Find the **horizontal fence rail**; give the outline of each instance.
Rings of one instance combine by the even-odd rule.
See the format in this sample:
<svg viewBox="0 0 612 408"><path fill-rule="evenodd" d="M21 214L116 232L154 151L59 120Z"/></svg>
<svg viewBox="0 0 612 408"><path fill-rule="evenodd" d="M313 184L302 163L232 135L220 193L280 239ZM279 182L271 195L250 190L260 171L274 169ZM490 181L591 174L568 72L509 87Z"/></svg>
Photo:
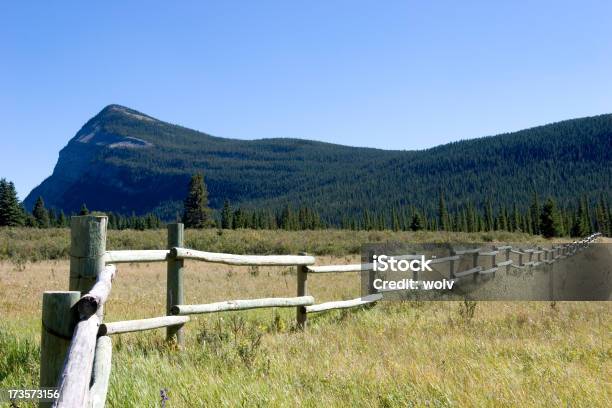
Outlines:
<svg viewBox="0 0 612 408"><path fill-rule="evenodd" d="M170 250L118 250L114 251L107 251L105 255L105 262L114 264L123 263L153 262L165 262L170 254Z"/></svg>
<svg viewBox="0 0 612 408"><path fill-rule="evenodd" d="M208 304L190 305L176 305L172 307L171 312L175 315L180 315L201 314L228 311L243 310L274 307L289 307L306 306L314 304L314 298L311 296L300 296L302 297L284 298L268 298L244 300L236 300L217 302Z"/></svg>
<svg viewBox="0 0 612 408"><path fill-rule="evenodd" d="M332 273L355 272L360 272L364 270L364 267L362 264L352 264L348 265L338 265L316 266L307 266L307 273ZM365 266L366 269L369 264Z"/></svg>
<svg viewBox="0 0 612 408"><path fill-rule="evenodd" d="M239 255L220 253L206 252L183 248L172 248L171 252L171 256L178 259L190 259L204 261L214 263L220 263L230 265L261 266L283 266L306 265L311 265L315 263L315 259L311 256L279 255Z"/></svg>
<svg viewBox="0 0 612 408"><path fill-rule="evenodd" d="M377 301L382 299L383 295L381 294L373 294L358 298L349 300L339 301L332 301L310 306L306 306L306 313L313 313L320 312L337 309L343 309L366 305Z"/></svg>
<svg viewBox="0 0 612 408"><path fill-rule="evenodd" d="M189 315L264 308L296 307L296 327L305 329L308 314L374 304L383 298L383 292L397 291L397 289L387 289L354 299L316 303L314 297L308 294L307 275L369 271L371 278L374 264L327 265L314 265L316 258L304 253L297 255L240 255L199 251L183 247L183 225L179 224L168 224L168 250L136 250L106 251L106 230L107 218L102 216L80 216L71 218L71 235L70 292L45 292L43 298L41 348L41 387L58 387L59 395L53 407L105 407L111 370L112 348L111 335L163 328L167 328L167 339L182 347L183 339L183 326L190 321ZM240 266L295 266L297 270L297 296L223 301L204 304L183 304L183 260L192 260ZM110 294L113 281L117 273L116 263L166 262L168 266L166 316L114 322L103 322L105 304ZM544 263L552 263L581 251L602 234L597 234L563 245L554 245L550 248L514 248L510 246L498 246L491 250L481 248L452 250L449 256L431 259L431 264L450 263L449 280L453 281L471 276L497 273L502 267L524 269ZM473 268L455 272L455 263L466 256L472 258ZM485 268L478 265L478 257L491 257L491 267ZM393 257L398 260L420 259L423 255L410 254ZM497 263L497 257L505 254L506 259ZM518 256L518 261L510 260L511 255Z"/></svg>
<svg viewBox="0 0 612 408"><path fill-rule="evenodd" d="M98 334L102 336L141 331L163 328L171 326L183 325L191 319L187 316L164 316L160 317L150 318L145 319L122 321L101 324L99 328Z"/></svg>

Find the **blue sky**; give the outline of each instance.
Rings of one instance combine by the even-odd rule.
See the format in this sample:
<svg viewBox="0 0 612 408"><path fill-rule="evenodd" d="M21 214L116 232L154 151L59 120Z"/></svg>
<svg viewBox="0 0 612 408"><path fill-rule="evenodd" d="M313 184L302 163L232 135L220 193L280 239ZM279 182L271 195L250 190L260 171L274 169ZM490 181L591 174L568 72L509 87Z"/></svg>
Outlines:
<svg viewBox="0 0 612 408"><path fill-rule="evenodd" d="M219 136L238 138L292 137L390 149L420 149L451 141L500 133L565 119L612 112L612 3L608 1L570 1L421 1L253 1L5 2L0 5L0 175L15 182L21 198L51 173L59 151L82 125L106 105L116 102L165 120Z"/></svg>

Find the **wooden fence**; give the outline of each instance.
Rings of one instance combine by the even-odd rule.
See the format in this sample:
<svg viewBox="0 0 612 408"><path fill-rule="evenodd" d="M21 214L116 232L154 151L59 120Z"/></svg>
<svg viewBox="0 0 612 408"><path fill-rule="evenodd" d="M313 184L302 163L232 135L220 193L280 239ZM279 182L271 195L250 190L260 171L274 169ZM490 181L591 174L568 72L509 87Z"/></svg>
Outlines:
<svg viewBox="0 0 612 408"><path fill-rule="evenodd" d="M110 335L165 327L167 340L182 347L184 343L183 329L191 314L197 314L274 307L296 307L296 327L306 328L308 314L329 310L355 307L376 302L382 298L382 293L374 293L360 298L316 304L314 298L308 294L307 279L309 274L361 272L372 268L369 264L313 266L315 259L307 254L268 256L238 255L206 252L184 248L184 232L182 224L168 224L168 247L164 250L138 250L106 251L107 218L103 216L80 216L71 218L71 238L69 291L51 291L43 293L40 383L41 387L59 387L59 396L51 405L55 407L104 407L111 369L112 345ZM235 300L193 305L184 305L183 278L185 259L232 265L265 266L297 266L297 297ZM117 263L167 262L167 276L166 316L118 322L104 322L104 305L110 293ZM449 262L450 267L449 279L459 279L470 275L495 273L501 267L527 268L544 262L550 263L576 253L590 244L600 234L594 234L584 239L546 249L515 249L509 246L499 247L492 251L485 252L478 249L451 251L448 257L435 259L433 263ZM462 256L472 256L474 267L464 271L455 271L454 264ZM491 257L493 266L485 271L478 264L480 256ZM505 259L498 263L495 257L505 253ZM416 255L407 255L399 258L411 259ZM510 258L518 255L517 263ZM52 403L41 403L42 407Z"/></svg>

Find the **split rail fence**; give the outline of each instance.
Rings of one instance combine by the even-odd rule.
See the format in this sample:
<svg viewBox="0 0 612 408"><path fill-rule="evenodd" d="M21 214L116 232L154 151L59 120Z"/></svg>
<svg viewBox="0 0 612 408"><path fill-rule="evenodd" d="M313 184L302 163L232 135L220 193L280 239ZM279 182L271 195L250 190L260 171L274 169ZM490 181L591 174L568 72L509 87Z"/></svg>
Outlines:
<svg viewBox="0 0 612 408"><path fill-rule="evenodd" d="M184 232L182 224L168 224L168 248L164 250L134 250L106 251L107 218L103 216L80 216L71 218L71 235L69 291L48 291L43 294L41 348L40 387L58 387L59 397L52 403L41 403L41 406L68 407L101 407L105 405L111 369L112 345L110 336L123 333L165 328L167 340L182 348L184 344L184 325L191 319L188 315L273 307L295 307L297 328L306 327L308 314L369 304L382 299L382 293L374 293L360 298L316 304L314 298L308 294L307 279L309 274L362 272L369 267L363 264L314 266L315 258L306 254L257 256L206 252L184 248ZM184 261L189 259L230 265L255 266L297 266L297 297L233 300L204 304L184 305L183 281ZM167 278L166 316L115 322L104 322L104 305L109 296L118 263L167 262ZM433 263L450 262L450 279L459 279L470 275L495 273L502 267L525 268L543 263L551 263L582 250L601 234L594 234L584 239L546 249L515 249L509 246L503 246L487 252L476 249L451 252L448 257L435 259ZM463 271L455 271L455 262L465 255L473 257L474 268ZM493 268L484 270L477 264L480 256L492 258ZM502 262L495 261L498 254L506 254ZM517 262L511 259L512 254L518 256Z"/></svg>

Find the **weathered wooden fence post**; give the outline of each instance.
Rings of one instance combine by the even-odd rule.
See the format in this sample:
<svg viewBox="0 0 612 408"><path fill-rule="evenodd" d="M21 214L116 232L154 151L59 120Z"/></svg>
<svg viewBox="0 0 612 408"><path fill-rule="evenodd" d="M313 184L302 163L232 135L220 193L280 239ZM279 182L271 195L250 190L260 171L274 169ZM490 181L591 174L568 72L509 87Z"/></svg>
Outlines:
<svg viewBox="0 0 612 408"><path fill-rule="evenodd" d="M307 281L307 270L305 265L297 265L297 296L308 296ZM307 325L307 314L305 306L298 306L296 309L296 318L297 328L301 329L305 329ZM298 255L308 255L306 252L302 252Z"/></svg>
<svg viewBox="0 0 612 408"><path fill-rule="evenodd" d="M479 252L477 249L477 251L473 253L473 268L474 268L478 267L479 261ZM479 273L474 273L473 275L473 279L474 281L478 280Z"/></svg>
<svg viewBox="0 0 612 408"><path fill-rule="evenodd" d="M76 291L47 291L43 293L42 310L42 320L40 366L40 388L56 387L75 326L78 320L78 313L74 307L80 298L80 292ZM52 406L51 402L41 402L39 406L43 407Z"/></svg>
<svg viewBox="0 0 612 408"><path fill-rule="evenodd" d="M72 291L79 291L84 295L92 288L96 281L98 274L104 269L105 263L107 228L108 217L104 216L96 216L88 215L86 216L75 216L71 218L71 238L70 261L70 276L69 289ZM101 319L103 315L102 306L98 311L98 315Z"/></svg>
<svg viewBox="0 0 612 408"><path fill-rule="evenodd" d="M173 257L168 257L167 264L167 306L166 311L167 315L171 315L172 306L184 304L183 279L184 263L184 259L177 259ZM167 242L169 250L175 247L184 247L184 225L181 223L174 223L167 226L168 236ZM177 347L183 347L184 343L184 330L182 324L177 326L169 326L167 329L167 340L172 342L176 341Z"/></svg>

